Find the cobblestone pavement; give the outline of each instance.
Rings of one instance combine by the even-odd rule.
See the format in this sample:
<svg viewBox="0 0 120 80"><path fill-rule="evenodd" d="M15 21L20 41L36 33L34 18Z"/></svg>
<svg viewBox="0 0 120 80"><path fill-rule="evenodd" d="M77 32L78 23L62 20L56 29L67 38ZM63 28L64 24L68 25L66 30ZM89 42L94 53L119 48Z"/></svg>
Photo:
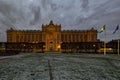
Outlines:
<svg viewBox="0 0 120 80"><path fill-rule="evenodd" d="M0 80L119 80L120 78L120 56L110 55L104 56L100 54L99 55L93 54L55 54L48 54L30 53L26 54L22 54L14 56L8 57L0 58Z"/></svg>

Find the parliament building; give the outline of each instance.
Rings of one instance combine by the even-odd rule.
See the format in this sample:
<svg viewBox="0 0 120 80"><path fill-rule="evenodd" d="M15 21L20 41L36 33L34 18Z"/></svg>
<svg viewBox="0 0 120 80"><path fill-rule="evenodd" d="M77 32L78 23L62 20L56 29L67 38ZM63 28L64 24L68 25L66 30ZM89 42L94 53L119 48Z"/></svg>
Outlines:
<svg viewBox="0 0 120 80"><path fill-rule="evenodd" d="M44 43L44 45L42 45L44 49L44 51L61 51L61 44L64 43L71 43L84 42L82 43L87 42L97 42L97 30L96 30L93 28L92 28L88 30L61 30L61 25L58 25L54 24L52 20L51 20L49 24L44 25L43 23L42 25L42 29L40 30L18 30L11 28L7 30L7 43L19 43L21 46L21 43L25 43L38 44L37 46L35 46L35 48L37 48L38 50L39 46L40 43ZM34 47L34 46L32 45L28 45L30 46L26 46L28 47L32 46L33 49ZM22 45L25 46L27 45Z"/></svg>

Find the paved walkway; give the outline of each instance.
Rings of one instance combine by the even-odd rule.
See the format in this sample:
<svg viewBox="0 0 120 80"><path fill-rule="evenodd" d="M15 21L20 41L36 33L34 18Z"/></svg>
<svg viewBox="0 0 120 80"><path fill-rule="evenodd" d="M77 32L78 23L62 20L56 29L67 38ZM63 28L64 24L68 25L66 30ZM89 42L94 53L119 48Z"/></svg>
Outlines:
<svg viewBox="0 0 120 80"><path fill-rule="evenodd" d="M26 53L28 54L22 54L11 56L1 57L0 66L0 80L119 80L120 78L120 59L119 61L120 56L110 55L105 56L101 55L91 54L54 54L30 53Z"/></svg>

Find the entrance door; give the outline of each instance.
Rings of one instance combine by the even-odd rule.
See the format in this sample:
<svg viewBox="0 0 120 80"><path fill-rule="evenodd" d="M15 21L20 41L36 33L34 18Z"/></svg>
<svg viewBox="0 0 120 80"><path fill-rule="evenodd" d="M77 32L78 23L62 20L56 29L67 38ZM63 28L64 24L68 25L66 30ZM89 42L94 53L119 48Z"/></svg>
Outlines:
<svg viewBox="0 0 120 80"><path fill-rule="evenodd" d="M53 51L53 46L50 46L49 49L49 51Z"/></svg>
<svg viewBox="0 0 120 80"><path fill-rule="evenodd" d="M53 42L50 42L49 45L49 51L54 51L54 47Z"/></svg>

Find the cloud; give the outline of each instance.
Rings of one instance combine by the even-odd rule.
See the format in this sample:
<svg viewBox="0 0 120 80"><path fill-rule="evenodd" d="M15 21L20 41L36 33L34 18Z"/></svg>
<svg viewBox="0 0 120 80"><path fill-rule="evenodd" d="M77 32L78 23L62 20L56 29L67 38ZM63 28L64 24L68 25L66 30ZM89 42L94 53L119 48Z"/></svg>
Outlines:
<svg viewBox="0 0 120 80"><path fill-rule="evenodd" d="M48 24L48 23L51 19L57 24L62 24L62 29L90 29L91 27L95 27L95 29L99 29L101 26L105 24L108 25L108 29L107 32L109 33L113 28L115 24L120 24L120 20L119 16L120 12L120 0L113 0L115 1L107 0L1 0L0 3L0 29L4 29L0 31L1 33L5 33L5 30L10 29L8 28L12 27L16 29L40 29L41 25L44 24ZM101 39L102 39L102 37L98 37Z"/></svg>
<svg viewBox="0 0 120 80"><path fill-rule="evenodd" d="M0 10L1 16L0 17L4 18L2 20L1 18L1 23L6 24L4 25L9 26L9 24L12 25L12 23L16 22L15 21L11 16L11 14L12 16L11 11L15 12L15 10L12 5L7 4L1 1L0 4Z"/></svg>
<svg viewBox="0 0 120 80"><path fill-rule="evenodd" d="M30 23L30 24L35 25L35 23L36 23L41 19L40 8L39 6L30 6L31 13L33 14L33 18L31 22Z"/></svg>
<svg viewBox="0 0 120 80"><path fill-rule="evenodd" d="M84 9L88 8L89 1L87 0L83 0L82 6Z"/></svg>

